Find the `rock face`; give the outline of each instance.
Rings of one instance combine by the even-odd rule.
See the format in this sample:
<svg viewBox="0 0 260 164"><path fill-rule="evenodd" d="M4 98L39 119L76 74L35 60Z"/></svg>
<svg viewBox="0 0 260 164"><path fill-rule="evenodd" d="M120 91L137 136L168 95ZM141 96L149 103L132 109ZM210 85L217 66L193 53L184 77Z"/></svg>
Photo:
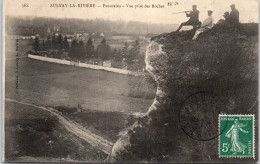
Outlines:
<svg viewBox="0 0 260 164"><path fill-rule="evenodd" d="M217 162L224 161L235 161L235 159L218 159L218 138L202 141L193 139L183 132L179 119L179 115L184 101L191 95L197 92L205 92L217 95L226 107L225 112L237 114L251 114L255 112L257 107L252 106L256 100L257 94L257 78L258 28L257 24L244 24L239 27L234 28L226 25L217 25L211 30L200 35L196 41L191 40L195 31L188 31L180 33L174 33L164 34L151 39L152 40L146 51L146 68L156 82L157 86L156 96L153 103L148 110L146 114L125 131L123 136L114 144L112 152L109 158L110 161L123 162L190 162L194 161L198 162L207 161ZM216 129L218 125L211 128Z"/></svg>

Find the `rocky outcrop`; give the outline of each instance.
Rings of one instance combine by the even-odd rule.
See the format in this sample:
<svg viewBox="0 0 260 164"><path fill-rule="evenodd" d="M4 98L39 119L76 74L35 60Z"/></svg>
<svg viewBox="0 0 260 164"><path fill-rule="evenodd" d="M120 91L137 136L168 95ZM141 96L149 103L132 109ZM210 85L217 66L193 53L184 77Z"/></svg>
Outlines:
<svg viewBox="0 0 260 164"><path fill-rule="evenodd" d="M204 161L231 161L228 159L218 159L217 138L204 141L192 138L184 132L181 126L179 117L182 106L186 99L192 95L199 92L205 92L216 95L220 98L221 103L225 105L225 112L242 114L255 112L249 108L255 101L257 94L257 57L258 47L257 34L258 28L257 24L244 24L238 27L232 27L225 25L217 25L211 30L200 35L196 41L191 40L195 31L188 31L180 33L173 33L165 34L152 38L146 52L146 68L157 84L157 89L156 96L153 103L148 110L146 114L125 131L118 141L114 144L111 156L109 161L126 162L136 161L143 162L187 162L195 161L199 162ZM217 129L217 125L211 129Z"/></svg>

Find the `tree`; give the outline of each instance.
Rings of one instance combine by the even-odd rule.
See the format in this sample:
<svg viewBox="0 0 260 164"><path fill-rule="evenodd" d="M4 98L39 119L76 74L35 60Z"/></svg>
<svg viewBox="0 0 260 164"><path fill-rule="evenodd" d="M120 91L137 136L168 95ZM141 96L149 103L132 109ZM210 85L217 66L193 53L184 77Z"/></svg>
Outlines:
<svg viewBox="0 0 260 164"><path fill-rule="evenodd" d="M115 60L115 58L117 54L117 49L115 47L112 54L111 52L111 59Z"/></svg>
<svg viewBox="0 0 260 164"><path fill-rule="evenodd" d="M137 58L138 62L144 66L145 66L145 53L144 52L140 54Z"/></svg>
<svg viewBox="0 0 260 164"><path fill-rule="evenodd" d="M128 52L126 56L125 55L125 60L128 64L132 64L133 63L134 55L134 53L132 47L129 51L128 49Z"/></svg>
<svg viewBox="0 0 260 164"><path fill-rule="evenodd" d="M140 55L140 47L139 40L136 40L133 44L130 50L127 51L129 52L125 55L125 59L127 63L132 64L133 64L133 62L138 60L138 58Z"/></svg>
<svg viewBox="0 0 260 164"><path fill-rule="evenodd" d="M121 61L122 59L122 54L121 49L118 49L116 53L114 55L114 60L117 61Z"/></svg>
<svg viewBox="0 0 260 164"><path fill-rule="evenodd" d="M106 44L106 42L105 37L98 46L97 49L97 55L98 59L100 59L105 60L110 59L111 49L110 51L110 46Z"/></svg>
<svg viewBox="0 0 260 164"><path fill-rule="evenodd" d="M140 55L140 50L141 48L140 47L139 40L136 40L133 44L132 49L133 53L131 54L133 55L132 57L135 61Z"/></svg>
<svg viewBox="0 0 260 164"><path fill-rule="evenodd" d="M128 55L128 50L129 46L127 42L127 40L124 44L124 47L122 49L122 56L125 60Z"/></svg>
<svg viewBox="0 0 260 164"><path fill-rule="evenodd" d="M54 33L51 38L51 49L56 49L57 47L56 37Z"/></svg>
<svg viewBox="0 0 260 164"><path fill-rule="evenodd" d="M49 33L47 36L46 44L45 42L46 47L46 51L47 50L51 49L52 45L52 37Z"/></svg>
<svg viewBox="0 0 260 164"><path fill-rule="evenodd" d="M67 38L67 36L65 36L62 44L63 48L63 49L68 50L69 48L69 44Z"/></svg>
<svg viewBox="0 0 260 164"><path fill-rule="evenodd" d="M60 48L61 50L62 46L62 34L59 34L57 38L57 48Z"/></svg>
<svg viewBox="0 0 260 164"><path fill-rule="evenodd" d="M80 40L79 43L78 51L77 52L78 54L77 55L79 60L84 61L85 61L86 57L86 50L84 44L82 40Z"/></svg>
<svg viewBox="0 0 260 164"><path fill-rule="evenodd" d="M33 43L33 50L38 51L40 50L40 41L38 36L36 34L36 36Z"/></svg>
<svg viewBox="0 0 260 164"><path fill-rule="evenodd" d="M44 40L42 42L42 50L45 51L46 49L46 44Z"/></svg>
<svg viewBox="0 0 260 164"><path fill-rule="evenodd" d="M73 60L78 59L78 55L77 57L79 45L78 43L75 39L72 41L71 48L69 50L68 56Z"/></svg>
<svg viewBox="0 0 260 164"><path fill-rule="evenodd" d="M93 58L95 54L94 46L92 40L92 38L90 37L87 42L85 48L86 46L86 57L89 58Z"/></svg>

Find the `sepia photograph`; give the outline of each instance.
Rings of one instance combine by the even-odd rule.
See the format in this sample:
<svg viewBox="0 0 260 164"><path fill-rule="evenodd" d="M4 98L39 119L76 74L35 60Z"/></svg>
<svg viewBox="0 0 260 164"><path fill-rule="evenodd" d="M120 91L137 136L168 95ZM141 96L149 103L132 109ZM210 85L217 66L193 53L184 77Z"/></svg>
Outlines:
<svg viewBox="0 0 260 164"><path fill-rule="evenodd" d="M254 0L36 0L3 0L2 5L2 154L2 162L97 163L119 163L123 162L142 163L253 163L258 162L258 65L258 22L258 1Z"/></svg>

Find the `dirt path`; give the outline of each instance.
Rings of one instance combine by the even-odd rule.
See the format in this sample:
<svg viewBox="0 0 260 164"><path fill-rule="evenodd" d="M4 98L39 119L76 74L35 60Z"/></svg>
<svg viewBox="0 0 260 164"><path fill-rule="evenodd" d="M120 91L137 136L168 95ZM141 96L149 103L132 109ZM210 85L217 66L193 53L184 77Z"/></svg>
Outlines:
<svg viewBox="0 0 260 164"><path fill-rule="evenodd" d="M34 107L50 112L50 113L58 118L60 123L69 131L90 144L94 147L102 151L107 154L110 154L113 146L113 143L110 142L99 136L84 128L84 127L77 123L71 120L70 120L64 116L62 116L59 112L52 108L48 107L44 107L35 105L36 104L31 104L24 102L20 102L16 100L7 98L5 98L5 101L12 102L20 104Z"/></svg>

